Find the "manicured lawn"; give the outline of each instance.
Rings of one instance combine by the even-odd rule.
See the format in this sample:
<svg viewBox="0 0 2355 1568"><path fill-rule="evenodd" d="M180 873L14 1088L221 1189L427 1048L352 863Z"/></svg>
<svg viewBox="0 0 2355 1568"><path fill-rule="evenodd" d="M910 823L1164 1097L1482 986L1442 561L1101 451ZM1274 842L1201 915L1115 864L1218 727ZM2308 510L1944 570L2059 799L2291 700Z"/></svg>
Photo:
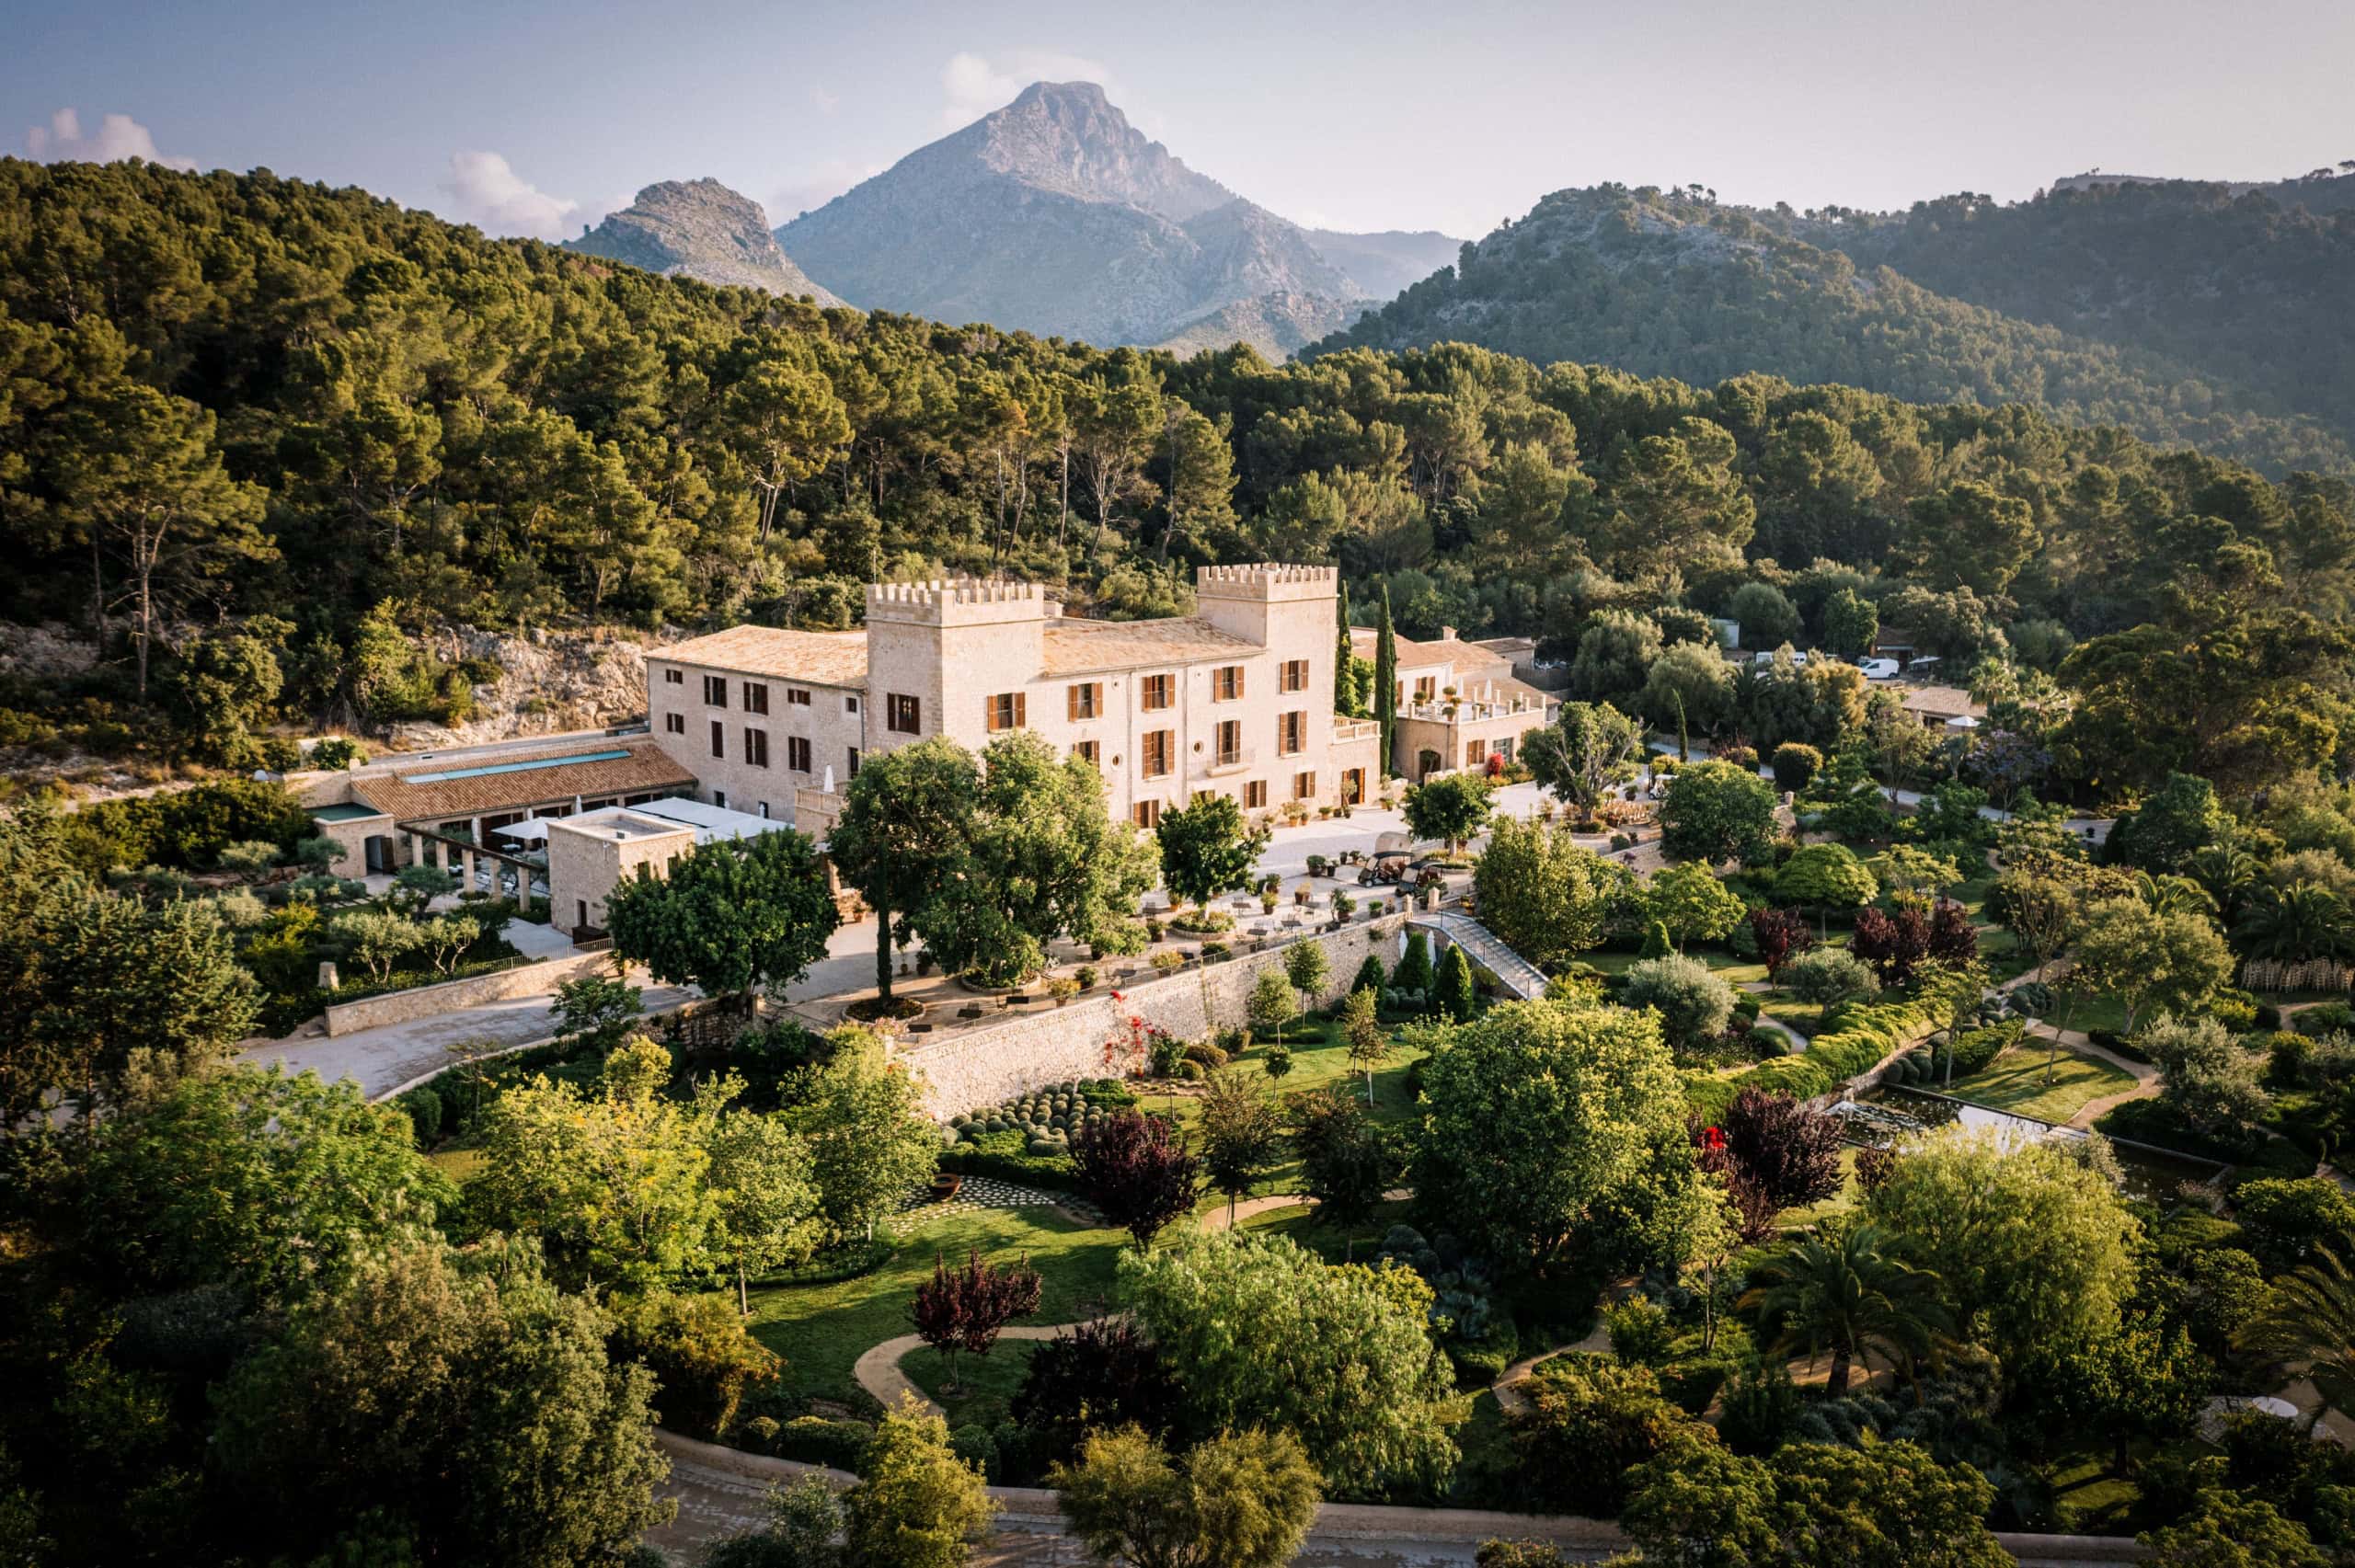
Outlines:
<svg viewBox="0 0 2355 1568"><path fill-rule="evenodd" d="M1018 1390L1027 1374L1031 1356L1041 1342L1002 1339L986 1356L959 1356L957 1368L959 1391L954 1396L947 1392L948 1378L946 1360L931 1346L919 1346L902 1358L902 1370L917 1388L942 1406L953 1429L978 1415L987 1415L993 1423Z"/></svg>
<svg viewBox="0 0 2355 1568"><path fill-rule="evenodd" d="M1238 1228L1248 1234L1281 1236L1328 1263L1366 1262L1378 1251L1382 1238L1393 1225L1407 1221L1408 1203L1383 1204L1367 1222L1345 1231L1317 1222L1313 1207L1305 1207L1272 1210L1246 1218Z"/></svg>
<svg viewBox="0 0 2355 1568"><path fill-rule="evenodd" d="M1783 1210L1777 1220L1786 1232L1798 1230L1844 1213L1855 1207L1860 1195L1854 1179L1855 1162L1859 1150L1853 1147L1844 1147L1840 1154L1844 1176L1842 1187L1831 1196L1811 1205Z"/></svg>
<svg viewBox="0 0 2355 1568"><path fill-rule="evenodd" d="M1264 1077L1265 1048L1259 1046L1234 1059L1231 1065L1253 1075L1279 1098L1299 1092L1325 1089L1342 1091L1362 1099L1366 1089L1362 1071L1352 1067L1339 1024L1321 1019L1301 1019L1287 1026L1283 1035L1291 1051L1292 1069L1281 1081ZM1415 1106L1407 1083L1413 1063L1421 1056L1395 1042L1391 1057L1373 1075L1373 1117L1378 1123L1403 1124L1412 1119ZM1180 1130L1191 1137L1200 1124L1200 1100L1192 1095L1160 1093L1154 1084L1135 1083L1141 1105L1155 1112L1175 1108ZM1299 1190L1300 1175L1298 1162L1288 1157L1261 1175L1247 1196L1283 1194ZM1199 1207L1223 1207L1224 1198L1214 1195Z"/></svg>
<svg viewBox="0 0 2355 1568"><path fill-rule="evenodd" d="M426 1160L454 1183L462 1185L480 1172L484 1157L477 1147L446 1147L427 1155Z"/></svg>
<svg viewBox="0 0 2355 1568"><path fill-rule="evenodd" d="M2092 1100L2131 1090L2137 1080L2108 1062L2063 1047L2051 1059L2051 1080L2045 1082L2050 1045L2031 1040L2006 1050L1983 1070L1956 1082L1947 1093L1996 1109L2063 1125Z"/></svg>
<svg viewBox="0 0 2355 1568"><path fill-rule="evenodd" d="M1737 988L1767 979L1766 967L1759 961L1740 959L1721 949L1696 943L1686 950L1686 956L1699 959L1722 979ZM1639 953L1635 949L1595 950L1577 955L1579 960L1606 974L1623 973L1639 959Z"/></svg>
<svg viewBox="0 0 2355 1568"><path fill-rule="evenodd" d="M955 1261L976 1245L986 1258L1005 1262L1027 1254L1044 1278L1041 1308L1022 1322L1059 1323L1091 1316L1109 1297L1117 1255L1130 1243L1124 1232L1087 1228L1043 1207L954 1212L925 1218L891 1261L869 1276L828 1285L773 1287L752 1292L753 1333L787 1362L777 1392L789 1402L816 1398L865 1404L851 1373L857 1356L881 1341L913 1331L909 1311L916 1286L932 1271L936 1251ZM1362 1077L1351 1070L1338 1024L1304 1018L1286 1028L1293 1069L1282 1081L1263 1080L1261 1048L1238 1057L1235 1063L1280 1094L1304 1089L1341 1088L1362 1094ZM1311 1226L1304 1210L1261 1216L1258 1222L1338 1261L1353 1241L1359 1256L1366 1255L1396 1217L1386 1212L1349 1237ZM1018 1385L1028 1348L1008 1341L983 1361L968 1360L963 1369L975 1403L1005 1397ZM1406 1082L1413 1058L1402 1048L1375 1075L1374 1116L1384 1122L1405 1122L1414 1114ZM1135 1084L1142 1108L1176 1111L1181 1128L1190 1133L1200 1122L1199 1099ZM920 1350L902 1363L911 1379L936 1397L945 1371L933 1353ZM1254 1194L1278 1194L1298 1190L1298 1162L1288 1160L1261 1177ZM1188 1232L1194 1221L1179 1220L1162 1235L1164 1245ZM1224 1207L1223 1196L1206 1195L1196 1212Z"/></svg>
<svg viewBox="0 0 2355 1568"><path fill-rule="evenodd" d="M2085 1033L2104 1029L2123 1034L2126 1024L2125 1004L2114 995L2102 994L2076 1000L2074 1004L2066 998L2056 999L2048 1021L2059 1026Z"/></svg>
<svg viewBox="0 0 2355 1568"><path fill-rule="evenodd" d="M2130 1515L2141 1499L2140 1487L2110 1468L2111 1456L2106 1446L2091 1445L2062 1451L2040 1468L2052 1491L2056 1525L2066 1532L2089 1534L2131 1531ZM2151 1451L2149 1445L2136 1444L2137 1457Z"/></svg>
<svg viewBox="0 0 2355 1568"><path fill-rule="evenodd" d="M1824 1010L1821 1003L1803 1001L1786 992L1778 990L1757 994L1763 1015L1783 1023L1799 1034L1811 1039L1820 1029Z"/></svg>
<svg viewBox="0 0 2355 1568"><path fill-rule="evenodd" d="M1010 1262L1026 1254L1043 1277L1042 1306L1023 1322L1057 1323L1080 1320L1097 1312L1111 1291L1115 1261L1129 1239L1121 1232L1086 1227L1048 1209L975 1209L942 1214L920 1223L892 1260L867 1276L824 1285L772 1287L752 1292L752 1333L787 1362L776 1391L789 1401L818 1397L862 1407L868 1402L851 1375L857 1356L886 1339L913 1331L909 1310L917 1284L931 1275L936 1251L955 1260L973 1246L993 1261ZM994 1379L1002 1370L993 1366L972 1371Z"/></svg>

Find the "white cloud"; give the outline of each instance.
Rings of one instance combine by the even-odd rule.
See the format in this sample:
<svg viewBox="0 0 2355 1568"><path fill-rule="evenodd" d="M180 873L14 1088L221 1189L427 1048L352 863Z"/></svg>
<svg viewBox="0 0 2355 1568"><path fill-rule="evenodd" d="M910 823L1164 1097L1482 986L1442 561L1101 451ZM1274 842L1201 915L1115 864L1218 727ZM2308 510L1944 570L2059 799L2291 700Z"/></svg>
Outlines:
<svg viewBox="0 0 2355 1568"><path fill-rule="evenodd" d="M67 108L55 110L48 126L29 128L26 139L27 153L34 162L79 161L104 163L137 158L185 172L195 172L199 166L193 159L160 155L151 131L127 115L113 112L102 116L97 134L84 135L76 109Z"/></svg>
<svg viewBox="0 0 2355 1568"><path fill-rule="evenodd" d="M1062 52L1025 50L987 57L963 51L951 57L942 69L941 80L946 99L939 117L943 130L957 130L1009 101L1035 81L1089 81L1103 86L1109 97L1116 91L1110 70L1099 61Z"/></svg>
<svg viewBox="0 0 2355 1568"><path fill-rule="evenodd" d="M821 87L812 87L810 99L821 114L832 115L842 102L839 95Z"/></svg>
<svg viewBox="0 0 2355 1568"><path fill-rule="evenodd" d="M579 202L545 192L517 176L502 155L487 151L461 151L451 155L448 177L439 188L457 203L454 216L491 233L525 235L551 240L571 237L594 216Z"/></svg>

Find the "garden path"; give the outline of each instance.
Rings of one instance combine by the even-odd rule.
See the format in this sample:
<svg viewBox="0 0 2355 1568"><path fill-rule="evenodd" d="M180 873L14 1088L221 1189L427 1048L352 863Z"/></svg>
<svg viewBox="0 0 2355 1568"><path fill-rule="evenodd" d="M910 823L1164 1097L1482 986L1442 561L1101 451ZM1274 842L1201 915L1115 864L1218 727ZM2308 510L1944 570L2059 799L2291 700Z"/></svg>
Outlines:
<svg viewBox="0 0 2355 1568"><path fill-rule="evenodd" d="M2039 1036L2032 1024L2029 1033L2031 1037L2056 1038L2064 1047L2112 1065L2136 1078L2135 1087L2087 1102L2066 1124L2074 1128L2088 1128L2101 1116L2120 1104L2157 1095L2160 1089L2160 1072L2154 1066L2134 1061L2093 1042L2088 1036L2081 1032L2051 1028L2049 1034Z"/></svg>
<svg viewBox="0 0 2355 1568"><path fill-rule="evenodd" d="M921 1336L912 1333L890 1338L862 1354L855 1364L853 1376L862 1388L889 1408L896 1407L902 1393L913 1394L929 1413L941 1413L937 1406L916 1389L901 1368L901 1359L923 1344ZM1236 1205L1236 1223L1266 1212L1313 1204L1315 1200L1304 1195L1273 1195L1244 1200ZM1036 1326L1011 1326L1002 1331L1001 1338L1024 1341L1051 1339L1060 1331L1079 1326L1075 1323ZM1227 1208L1223 1204L1202 1214L1199 1223L1204 1230L1218 1231L1228 1227ZM1384 1194L1385 1201L1404 1201L1413 1196L1408 1190L1397 1189ZM1022 1193L1043 1203L1052 1203L1051 1198L998 1183L1009 1193Z"/></svg>
<svg viewBox="0 0 2355 1568"><path fill-rule="evenodd" d="M1763 1011L1752 1022L1752 1027L1765 1027L1783 1036L1791 1043L1790 1054L1804 1054L1811 1044L1806 1036ZM1769 983L1762 981L1743 982L1740 988L1743 992L1763 996L1774 989Z"/></svg>
<svg viewBox="0 0 2355 1568"><path fill-rule="evenodd" d="M855 1364L854 1376L859 1386L889 1409L898 1408L903 1396L913 1397L925 1414L945 1415L945 1412L913 1385L902 1369L901 1359L925 1343L919 1334L908 1333L887 1340L862 1354ZM1000 1332L1001 1340L1040 1341L1051 1339L1060 1332L1078 1327L1078 1322L1046 1325L1008 1326Z"/></svg>

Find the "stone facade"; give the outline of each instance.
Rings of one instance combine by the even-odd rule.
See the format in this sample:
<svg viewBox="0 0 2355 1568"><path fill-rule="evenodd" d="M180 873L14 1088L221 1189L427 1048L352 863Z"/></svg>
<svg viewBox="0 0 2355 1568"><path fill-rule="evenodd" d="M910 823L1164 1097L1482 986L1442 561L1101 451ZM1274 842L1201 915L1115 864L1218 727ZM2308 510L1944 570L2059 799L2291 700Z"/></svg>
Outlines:
<svg viewBox="0 0 2355 1568"><path fill-rule="evenodd" d="M1332 707L1338 579L1331 567L1266 564L1200 569L1197 615L1118 624L1068 618L1038 583L965 580L868 586L863 634L801 634L741 627L667 649L649 661L649 711L655 739L698 779L701 796L802 824L806 804L831 769L838 791L863 758L938 734L975 750L1005 730L1030 730L1060 752L1086 756L1105 775L1109 810L1143 826L1205 794L1229 794L1249 813L1270 818L1294 804L1308 812L1365 798L1376 784L1378 738L1371 726L1337 719Z"/></svg>
<svg viewBox="0 0 2355 1568"><path fill-rule="evenodd" d="M610 952L579 954L447 982L408 989L329 1006L325 1014L327 1032L332 1037L388 1024L440 1015L501 1000L553 993L559 984L610 967L614 960Z"/></svg>
<svg viewBox="0 0 2355 1568"><path fill-rule="evenodd" d="M831 771L838 784L848 780L869 746L865 702L864 658L844 661L841 648L859 634L775 634L764 637L743 635L762 629L740 627L649 656L645 702L654 741L695 777L697 799L793 824L795 794L801 788L820 784Z"/></svg>
<svg viewBox="0 0 2355 1568"><path fill-rule="evenodd" d="M605 898L623 879L636 875L640 866L651 866L656 876L664 876L671 862L694 848L697 837L693 828L655 818L627 813L582 821L551 818L546 841L552 924L571 935L585 928L603 930L606 918Z"/></svg>
<svg viewBox="0 0 2355 1568"><path fill-rule="evenodd" d="M1102 990L1059 1007L1048 1006L994 1026L965 1030L937 1041L903 1040L898 1058L925 1077L927 1106L937 1118L982 1109L1056 1082L1122 1075L1135 1064L1121 1059L1108 1065L1105 1044L1118 1035L1125 1038L1132 1016L1184 1039L1200 1039L1246 1024L1247 998L1260 972L1281 967L1290 944L1120 988L1117 998ZM1407 917L1401 912L1300 937L1326 948L1329 978L1316 1003L1323 1006L1344 995L1368 952L1379 952L1387 967L1400 956Z"/></svg>
<svg viewBox="0 0 2355 1568"><path fill-rule="evenodd" d="M1559 709L1558 698L1520 678L1511 656L1488 644L1464 641L1451 625L1436 641L1421 642L1396 636L1396 714L1390 768L1397 776L1416 782L1458 771L1483 769L1492 754L1512 761L1527 733L1549 724ZM1364 628L1352 628L1353 651L1358 658L1374 658L1377 634Z"/></svg>
<svg viewBox="0 0 2355 1568"><path fill-rule="evenodd" d="M332 868L339 876L358 877L379 868L372 864L370 840L383 841L376 846L378 858L389 855L396 826L388 813L368 811L357 805L339 804L313 816L313 833L333 840L346 852Z"/></svg>

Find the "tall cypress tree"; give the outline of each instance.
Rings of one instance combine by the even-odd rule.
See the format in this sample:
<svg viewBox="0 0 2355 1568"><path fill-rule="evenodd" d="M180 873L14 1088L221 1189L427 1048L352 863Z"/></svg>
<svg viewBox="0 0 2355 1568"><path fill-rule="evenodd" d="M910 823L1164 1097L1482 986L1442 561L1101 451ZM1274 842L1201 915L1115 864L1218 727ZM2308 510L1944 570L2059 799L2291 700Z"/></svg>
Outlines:
<svg viewBox="0 0 2355 1568"><path fill-rule="evenodd" d="M1353 658L1350 605L1346 579L1340 581L1338 596L1338 616L1336 662L1334 680L1334 712L1350 716L1359 716L1352 670Z"/></svg>
<svg viewBox="0 0 2355 1568"><path fill-rule="evenodd" d="M1386 578L1381 589L1374 675L1375 715L1380 727L1380 768L1384 777L1393 776L1393 750L1397 714L1396 688L1397 675L1396 637Z"/></svg>

